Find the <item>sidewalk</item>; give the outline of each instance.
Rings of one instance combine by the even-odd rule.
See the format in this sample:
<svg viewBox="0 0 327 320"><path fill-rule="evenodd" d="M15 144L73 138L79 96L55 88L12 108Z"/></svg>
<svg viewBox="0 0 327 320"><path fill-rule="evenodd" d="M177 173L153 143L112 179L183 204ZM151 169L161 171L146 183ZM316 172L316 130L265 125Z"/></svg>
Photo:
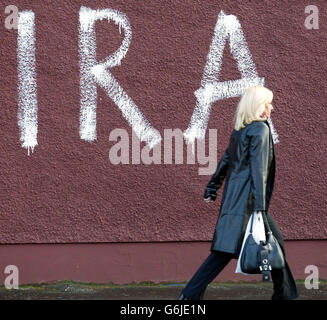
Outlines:
<svg viewBox="0 0 327 320"><path fill-rule="evenodd" d="M18 289L7 289L3 286L0 287L0 300L52 300L56 299L61 300L176 300L186 283L163 283L157 284L149 283L131 284L125 285L103 284L82 283L71 281L60 281L60 282L41 284L23 285ZM253 282L243 282L241 283L211 283L208 287L204 296L204 300L269 300L273 292L273 283ZM322 280L319 284L319 289L306 289L303 281L296 281L300 296L298 300L327 300L327 280Z"/></svg>

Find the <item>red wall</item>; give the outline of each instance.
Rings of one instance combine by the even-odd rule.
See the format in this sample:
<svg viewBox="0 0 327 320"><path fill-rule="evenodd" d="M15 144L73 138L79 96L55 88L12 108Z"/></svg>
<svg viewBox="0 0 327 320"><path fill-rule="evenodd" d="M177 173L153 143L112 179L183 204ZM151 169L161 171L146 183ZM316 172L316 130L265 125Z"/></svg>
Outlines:
<svg viewBox="0 0 327 320"><path fill-rule="evenodd" d="M4 282L7 275L3 273L8 264L17 266L19 273L19 284L37 283L64 280L70 280L97 283L106 283L125 284L144 281L157 283L164 282L187 282L209 254L210 242L163 242L159 243L114 243L46 244L0 245L0 282ZM305 241L285 241L287 261L295 279L304 279L313 274L312 270L306 270L307 266L318 266L318 278L327 280L327 260L326 241L317 240ZM243 275L235 273L237 260L233 259L216 278L215 281L261 281L262 277L258 275Z"/></svg>
<svg viewBox="0 0 327 320"><path fill-rule="evenodd" d="M98 243L192 241L211 241L219 210L221 190L215 203L209 205L203 201L203 191L211 175L198 175L199 163L187 164L185 158L183 164L112 164L109 160L109 150L117 142L109 141L109 133L116 128L126 129L131 139L132 129L116 105L99 86L98 87L96 140L92 142L82 140L79 135L80 90L78 42L79 11L81 6L97 9L109 8L121 11L128 17L132 28L132 39L127 53L120 65L110 69L114 77L162 136L166 128L187 130L197 100L193 92L199 89L217 18L221 10L238 18L259 76L265 79L265 85L274 92L272 119L281 141L275 145L276 161L276 182L270 209L286 240L327 240L326 190L326 125L327 1L314 1L319 9L319 30L308 30L304 26L306 1L164 1L73 1L18 1L14 2L20 11L32 9L35 14L36 70L38 113L38 144L30 155L21 145L17 116L18 103L17 48L17 30L8 30L1 22L0 67L1 73L0 118L0 171L1 193L0 244ZM213 104L207 129L206 142L208 147L208 129L217 129L218 161L227 143L232 127L232 118L239 96L218 101ZM97 60L103 59L119 47L124 36L113 22L104 20L96 22ZM235 80L241 77L227 40L219 81ZM2 22L7 17L2 4L1 14Z"/></svg>

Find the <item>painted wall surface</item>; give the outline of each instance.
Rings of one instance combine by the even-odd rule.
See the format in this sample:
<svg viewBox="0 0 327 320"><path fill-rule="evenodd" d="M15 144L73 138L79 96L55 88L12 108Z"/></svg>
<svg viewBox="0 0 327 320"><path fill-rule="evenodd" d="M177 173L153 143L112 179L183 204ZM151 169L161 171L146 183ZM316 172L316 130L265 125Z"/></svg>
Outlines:
<svg viewBox="0 0 327 320"><path fill-rule="evenodd" d="M232 128L232 118L241 93L252 84L263 84L274 92L272 120L275 129L276 179L270 210L286 240L327 239L327 176L326 104L327 86L327 1L314 1L319 10L319 29L307 29L304 22L308 14L304 9L311 2L295 0L269 1L67 1L16 1L19 10L18 29L7 29L4 22L8 15L4 12L7 2L1 2L0 84L0 189L0 244L37 243L153 242L160 241L211 241L218 214L222 188L215 203L203 202L203 192L227 144ZM179 129L182 134L182 159L179 164L174 156L175 149L165 148L167 129ZM207 157L209 144L218 148L205 162L198 143L204 137ZM113 163L114 156L124 140L125 146L120 152L125 163ZM167 160L172 150L172 163ZM192 147L195 152L192 164Z"/></svg>
<svg viewBox="0 0 327 320"><path fill-rule="evenodd" d="M157 283L164 282L180 282L189 280L208 256L211 242L194 242L126 243L90 243L48 244L4 244L0 246L0 283L3 284L8 275L3 272L8 265L18 266L19 274L19 284L40 283L62 280L71 280L81 282L127 284L148 281ZM308 271L308 267L315 266L319 269L318 275L320 280L327 280L327 262L326 240L295 240L285 242L288 263L292 271L294 279L306 279L313 271ZM230 281L237 282L242 280L247 282L256 281L262 281L262 275L245 275L235 272L237 260L233 258L230 262L214 280L221 282Z"/></svg>

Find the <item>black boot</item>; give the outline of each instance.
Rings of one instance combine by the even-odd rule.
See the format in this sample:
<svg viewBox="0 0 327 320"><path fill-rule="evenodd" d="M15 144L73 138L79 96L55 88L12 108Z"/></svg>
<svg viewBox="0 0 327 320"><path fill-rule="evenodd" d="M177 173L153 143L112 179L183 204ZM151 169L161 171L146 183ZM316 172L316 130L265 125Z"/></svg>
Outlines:
<svg viewBox="0 0 327 320"><path fill-rule="evenodd" d="M179 297L178 300L186 300L188 299L184 296L183 292Z"/></svg>
<svg viewBox="0 0 327 320"><path fill-rule="evenodd" d="M199 300L204 300L203 297L204 297L205 289L200 293L199 298Z"/></svg>
<svg viewBox="0 0 327 320"><path fill-rule="evenodd" d="M197 299L193 299L196 300L203 300L204 295L205 291L205 289L202 291L201 291ZM188 297L187 299L183 293L179 296L178 300L189 300Z"/></svg>

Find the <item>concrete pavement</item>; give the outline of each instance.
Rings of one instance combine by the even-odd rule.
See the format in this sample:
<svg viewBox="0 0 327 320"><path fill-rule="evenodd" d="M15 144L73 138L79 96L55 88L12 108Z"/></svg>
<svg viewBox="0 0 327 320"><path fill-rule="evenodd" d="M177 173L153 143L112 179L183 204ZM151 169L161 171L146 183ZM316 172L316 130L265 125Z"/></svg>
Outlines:
<svg viewBox="0 0 327 320"><path fill-rule="evenodd" d="M0 287L0 300L176 300L186 283L161 283L157 284L151 283L145 283L121 285L82 283L71 281L61 281L52 283L26 285L22 285L17 289L7 289L3 286ZM209 285L204 296L204 300L269 300L273 292L273 283L253 282L223 283L215 282ZM319 282L319 289L306 289L303 281L296 281L300 297L296 300L327 300L327 280Z"/></svg>

